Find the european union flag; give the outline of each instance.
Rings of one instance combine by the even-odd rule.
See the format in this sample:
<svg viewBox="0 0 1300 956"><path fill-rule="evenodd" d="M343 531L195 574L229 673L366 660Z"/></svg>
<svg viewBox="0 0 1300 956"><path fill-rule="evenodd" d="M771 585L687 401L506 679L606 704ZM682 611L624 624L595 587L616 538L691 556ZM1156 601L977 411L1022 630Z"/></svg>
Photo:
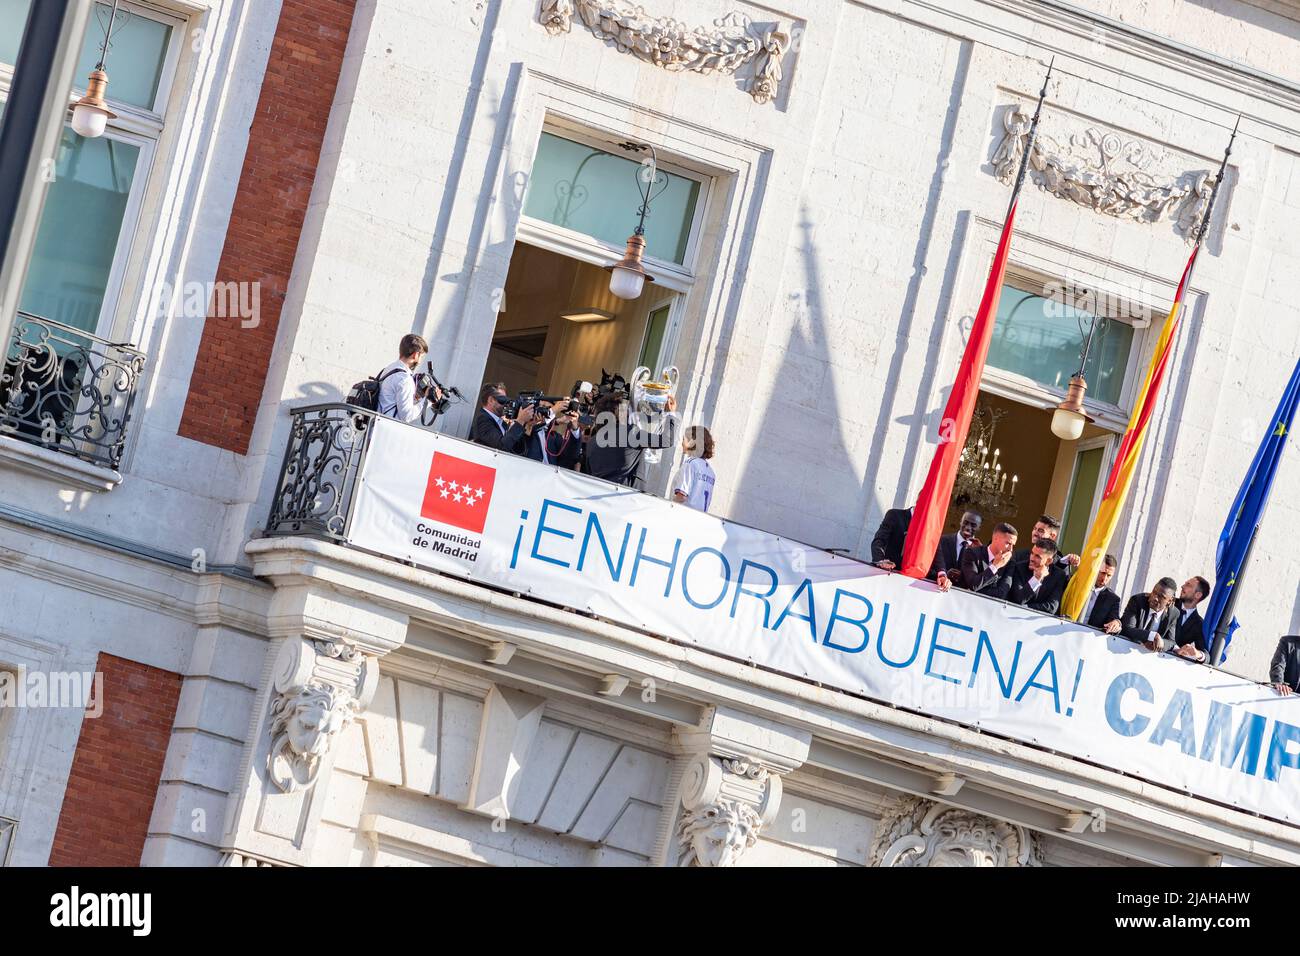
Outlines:
<svg viewBox="0 0 1300 956"><path fill-rule="evenodd" d="M1205 632L1210 641L1233 600L1234 588L1243 571L1250 546L1262 517L1288 434L1292 427L1300 400L1300 361L1296 366L1267 431L1232 505L1218 544L1216 560L1216 585L1205 615ZM1229 624L1220 664L1226 660L1227 647L1238 624L1234 615Z"/></svg>

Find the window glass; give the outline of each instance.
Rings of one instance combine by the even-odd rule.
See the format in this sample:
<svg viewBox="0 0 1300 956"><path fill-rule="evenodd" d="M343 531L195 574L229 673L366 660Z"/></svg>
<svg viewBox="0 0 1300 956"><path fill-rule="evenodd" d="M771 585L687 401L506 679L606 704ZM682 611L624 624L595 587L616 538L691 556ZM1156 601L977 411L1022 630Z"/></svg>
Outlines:
<svg viewBox="0 0 1300 956"><path fill-rule="evenodd" d="M168 25L119 8L108 51L105 71L109 78L107 98L111 102L124 103L147 109L153 108L172 30ZM74 80L77 89L83 89L88 75L98 62L105 29L111 14L111 5L96 3L88 24Z"/></svg>
<svg viewBox="0 0 1300 956"><path fill-rule="evenodd" d="M28 14L33 0L0 0L0 62L12 67L16 62L17 56Z"/></svg>
<svg viewBox="0 0 1300 956"><path fill-rule="evenodd" d="M538 148L524 204L524 214L530 217L570 229L622 246L637 226L641 197L639 185L640 162L543 132ZM679 264L684 261L699 192L700 182L660 169L667 182L662 192L654 193L645 223L646 255Z"/></svg>
<svg viewBox="0 0 1300 956"><path fill-rule="evenodd" d="M1003 287L987 360L990 366L1021 375L1047 386L1064 390L1070 378L1078 369L1079 357L1091 318L1091 314L1072 306L1007 285ZM1089 398L1112 404L1119 403L1134 333L1133 326L1121 321L1108 321L1098 327L1084 372Z"/></svg>
<svg viewBox="0 0 1300 956"><path fill-rule="evenodd" d="M20 310L91 332L96 331L141 148L105 136L88 140L65 128L56 166L54 181L50 184L20 304Z"/></svg>
<svg viewBox="0 0 1300 956"><path fill-rule="evenodd" d="M637 365L647 367L653 376L657 376L660 370L656 367L660 357L670 309L670 305L665 305L649 313L643 345Z"/></svg>
<svg viewBox="0 0 1300 956"><path fill-rule="evenodd" d="M1079 452L1076 458L1075 471L1062 524L1059 545L1064 553L1077 554L1081 552L1092 515L1091 511L1104 456L1104 447L1096 447Z"/></svg>

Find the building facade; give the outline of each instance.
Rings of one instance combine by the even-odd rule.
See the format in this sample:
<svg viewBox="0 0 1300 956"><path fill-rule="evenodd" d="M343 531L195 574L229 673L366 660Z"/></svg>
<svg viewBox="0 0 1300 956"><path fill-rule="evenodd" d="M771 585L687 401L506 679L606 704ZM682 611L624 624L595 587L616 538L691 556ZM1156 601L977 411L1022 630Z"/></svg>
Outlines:
<svg viewBox="0 0 1300 956"><path fill-rule="evenodd" d="M1300 349L1300 6L1286 0L1136 6L1115 0L692 0L129 0L107 62L114 118L101 138L66 133L52 170L17 315L0 316L13 350L48 348L54 406L7 408L0 457L0 666L26 687L38 675L99 675L73 705L0 708L0 858L12 865L721 865L1274 865L1300 862L1297 827L1079 760L363 551L330 536L271 528L275 509L330 510L339 486L295 486L305 419L293 409L341 402L352 384L393 361L402 334L423 333L438 377L472 397L484 380L560 394L603 373L677 367L682 418L708 425L717 439L715 515L862 559L885 510L913 502L941 430L940 414L988 273L1046 61L1055 59L981 394L982 434L1013 481L970 498L987 516L1028 528L1042 511L1063 517L1062 543L1081 546L1235 119L1242 116L1164 393L1115 542L1120 595L1213 571L1217 533ZM1241 597L1229 672L1262 682L1278 635L1300 631L1300 561L1289 541L1300 514L1300 463L1284 461ZM606 272L635 226L646 143L658 161L645 227L648 286L634 301L612 297ZM1048 430L1093 317L1088 429L1071 443ZM9 91L26 2L0 4L0 99ZM102 3L91 17L78 84L93 62L107 17ZM475 405L466 401L433 427L463 437ZM645 491L663 495L674 460L646 467Z"/></svg>

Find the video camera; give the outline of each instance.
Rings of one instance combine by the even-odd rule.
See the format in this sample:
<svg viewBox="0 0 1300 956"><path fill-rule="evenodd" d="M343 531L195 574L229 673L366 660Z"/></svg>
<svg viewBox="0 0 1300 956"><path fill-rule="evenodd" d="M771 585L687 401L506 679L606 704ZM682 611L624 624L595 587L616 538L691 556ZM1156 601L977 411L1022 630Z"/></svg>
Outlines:
<svg viewBox="0 0 1300 956"><path fill-rule="evenodd" d="M433 370L432 361L427 361L425 370L413 373L416 391L425 393L428 408L432 410L434 418L446 412L452 401L452 396L463 402L463 396L458 388L444 386L437 378ZM435 387L441 391L442 395L441 399L436 400L431 396Z"/></svg>
<svg viewBox="0 0 1300 956"><path fill-rule="evenodd" d="M536 406L543 402L554 404L566 400L565 396L552 396L544 394L541 390L527 390L519 393L515 399L507 403L502 417L509 420L515 420L523 409L532 406Z"/></svg>

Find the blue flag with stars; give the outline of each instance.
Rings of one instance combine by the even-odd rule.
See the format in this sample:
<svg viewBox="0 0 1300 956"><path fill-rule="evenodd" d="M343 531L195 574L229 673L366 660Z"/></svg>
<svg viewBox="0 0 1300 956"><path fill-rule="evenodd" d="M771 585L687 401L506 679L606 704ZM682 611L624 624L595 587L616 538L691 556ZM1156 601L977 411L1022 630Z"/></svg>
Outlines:
<svg viewBox="0 0 1300 956"><path fill-rule="evenodd" d="M1294 422L1300 398L1300 361L1298 361L1267 431L1232 505L1218 543L1216 561L1216 585L1205 615L1204 632L1211 642L1225 612L1237 579L1241 575L1250 545L1263 514L1287 438ZM1238 625L1235 614L1228 627L1221 664L1226 658L1227 647Z"/></svg>

